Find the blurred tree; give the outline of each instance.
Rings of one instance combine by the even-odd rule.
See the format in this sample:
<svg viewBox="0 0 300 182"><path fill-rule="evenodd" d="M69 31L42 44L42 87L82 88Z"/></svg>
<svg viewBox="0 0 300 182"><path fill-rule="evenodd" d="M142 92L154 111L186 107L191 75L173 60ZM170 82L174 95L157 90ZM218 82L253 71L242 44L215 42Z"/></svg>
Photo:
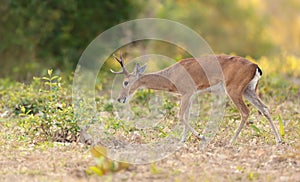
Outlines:
<svg viewBox="0 0 300 182"><path fill-rule="evenodd" d="M0 47L0 76L4 76L10 74L15 74L19 75L19 79L24 79L38 73L34 73L31 71L40 72L40 66L63 68L75 65L85 47L97 36L106 29L121 22L135 17L139 10L140 5L132 0L107 0L95 1L73 0L49 0L45 1L35 0L25 0L23 1L9 0L0 1L0 38L1 42Z"/></svg>
<svg viewBox="0 0 300 182"><path fill-rule="evenodd" d="M276 55L282 50L299 55L300 43L300 17L299 12L300 4L298 0L251 0L247 1L241 0L155 0L148 1L142 0L102 0L98 1L70 0L41 0L1 0L0 6L0 76L18 75L18 79L25 80L39 74L41 70L53 67L62 69L74 67L82 52L93 39L106 29L121 22L135 18L153 17L169 19L183 23L198 32L210 45L216 53L235 53L242 56L249 55L256 58L265 55ZM153 48L163 53L175 55L176 59L185 56L182 50L175 49L171 50L171 46L164 43L152 44ZM137 43L128 48L133 52L133 48L138 49ZM142 49L146 48L148 44L143 44Z"/></svg>
<svg viewBox="0 0 300 182"><path fill-rule="evenodd" d="M152 2L149 6L154 6L158 8L150 7L144 11L150 13L150 9L156 9L156 12L151 13L162 18L168 18L182 23L192 28L200 34L210 45L216 53L231 53L233 52L240 55L250 55L254 57L259 57L266 54L269 54L273 47L272 41L265 31L265 23L266 19L262 16L257 15L255 7L250 4L246 6L241 6L238 0L215 0L205 1L191 0L187 1L179 0L156 0L156 3Z"/></svg>
<svg viewBox="0 0 300 182"><path fill-rule="evenodd" d="M263 11L264 15L269 18L269 22L267 26L269 34L274 35L273 39L276 44L280 49L282 51L289 54L300 56L300 0L260 0L258 2L262 3Z"/></svg>

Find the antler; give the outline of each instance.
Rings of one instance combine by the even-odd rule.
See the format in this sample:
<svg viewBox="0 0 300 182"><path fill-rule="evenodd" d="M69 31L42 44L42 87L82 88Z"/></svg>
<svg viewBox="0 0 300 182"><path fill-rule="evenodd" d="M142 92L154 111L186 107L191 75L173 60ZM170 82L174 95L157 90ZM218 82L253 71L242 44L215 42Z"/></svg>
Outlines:
<svg viewBox="0 0 300 182"><path fill-rule="evenodd" d="M120 58L116 57L118 56L113 55L115 59L119 62L122 68L122 71L116 72L111 69L110 70L112 73L117 74L123 74L128 75L129 73L125 66L122 55L120 52Z"/></svg>

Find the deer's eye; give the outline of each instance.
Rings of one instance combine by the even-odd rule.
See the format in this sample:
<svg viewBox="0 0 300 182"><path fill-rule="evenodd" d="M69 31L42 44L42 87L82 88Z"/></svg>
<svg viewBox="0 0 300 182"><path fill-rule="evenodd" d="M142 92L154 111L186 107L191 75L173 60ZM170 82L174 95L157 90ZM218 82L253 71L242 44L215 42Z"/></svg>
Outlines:
<svg viewBox="0 0 300 182"><path fill-rule="evenodd" d="M124 86L127 86L129 82L127 81L125 81L123 82Z"/></svg>

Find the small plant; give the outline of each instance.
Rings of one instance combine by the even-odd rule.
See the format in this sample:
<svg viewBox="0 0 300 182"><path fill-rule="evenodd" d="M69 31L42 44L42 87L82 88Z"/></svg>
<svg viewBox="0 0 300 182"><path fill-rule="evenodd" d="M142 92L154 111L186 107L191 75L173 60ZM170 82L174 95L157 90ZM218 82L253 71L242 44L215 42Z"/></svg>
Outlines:
<svg viewBox="0 0 300 182"><path fill-rule="evenodd" d="M163 103L163 109L167 110L166 111L167 116L175 116L176 111L175 108L178 107L177 103L175 102L173 102L169 99L171 98L164 98Z"/></svg>
<svg viewBox="0 0 300 182"><path fill-rule="evenodd" d="M87 174L90 175L95 174L99 176L102 176L106 174L117 172L121 170L126 169L130 166L129 165L128 163L114 161L107 158L107 150L104 146L98 145L91 148L91 153L96 162L96 165L92 166L89 167L86 171Z"/></svg>
<svg viewBox="0 0 300 182"><path fill-rule="evenodd" d="M260 175L257 173L251 171L250 173L249 171L249 175L248 173L247 177L250 181L257 180L259 179Z"/></svg>
<svg viewBox="0 0 300 182"><path fill-rule="evenodd" d="M48 77L42 77L42 80L44 80L44 84L48 86L48 90L50 94L49 96L50 100L51 101L56 98L55 92L62 87L61 86L61 77L57 76L58 75L53 76L53 71L54 70L50 69L46 72L48 73Z"/></svg>

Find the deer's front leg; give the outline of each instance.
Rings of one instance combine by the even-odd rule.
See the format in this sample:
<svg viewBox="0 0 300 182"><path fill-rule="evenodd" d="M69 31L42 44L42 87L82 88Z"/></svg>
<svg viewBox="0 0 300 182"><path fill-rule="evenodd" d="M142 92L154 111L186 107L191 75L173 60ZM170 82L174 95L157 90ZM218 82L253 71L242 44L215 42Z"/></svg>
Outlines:
<svg viewBox="0 0 300 182"><path fill-rule="evenodd" d="M200 135L189 123L189 111L191 104L191 98L192 94L186 94L182 96L180 110L179 117L181 121L184 125L184 130L183 134L182 141L185 142L187 138L188 131L190 131L198 138L202 140L205 140L203 135Z"/></svg>

